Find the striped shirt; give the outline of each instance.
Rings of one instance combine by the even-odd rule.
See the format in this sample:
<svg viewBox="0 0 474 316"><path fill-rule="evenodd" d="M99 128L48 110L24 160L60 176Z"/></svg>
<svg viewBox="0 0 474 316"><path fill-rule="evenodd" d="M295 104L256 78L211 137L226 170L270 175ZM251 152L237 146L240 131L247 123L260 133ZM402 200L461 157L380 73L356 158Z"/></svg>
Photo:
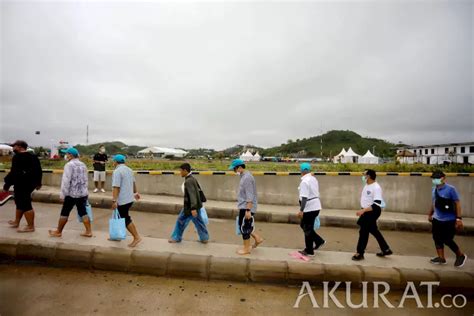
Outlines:
<svg viewBox="0 0 474 316"><path fill-rule="evenodd" d="M248 171L244 171L240 176L241 177L240 182L239 189L237 197L238 197L238 209L247 209L247 202L252 202L253 204L251 211L253 213L255 213L257 208L257 194L256 183L254 178L252 174Z"/></svg>

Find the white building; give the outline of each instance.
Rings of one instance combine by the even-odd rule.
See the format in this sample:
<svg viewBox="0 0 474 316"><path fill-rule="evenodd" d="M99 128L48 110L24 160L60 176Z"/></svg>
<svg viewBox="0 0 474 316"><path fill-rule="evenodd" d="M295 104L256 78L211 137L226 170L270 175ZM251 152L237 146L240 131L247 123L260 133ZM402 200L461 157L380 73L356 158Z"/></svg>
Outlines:
<svg viewBox="0 0 474 316"><path fill-rule="evenodd" d="M420 146L411 146L400 148L398 148L397 153L398 157L396 158L402 163L420 163L433 165L447 163L455 163L468 164L466 163L474 164L474 142L467 142L463 143L456 143ZM407 153L412 153L413 157L408 157Z"/></svg>
<svg viewBox="0 0 474 316"><path fill-rule="evenodd" d="M180 149L168 148L152 146L139 151L137 154L140 157L148 157L165 158L167 157L182 158L186 156L189 153L185 151Z"/></svg>

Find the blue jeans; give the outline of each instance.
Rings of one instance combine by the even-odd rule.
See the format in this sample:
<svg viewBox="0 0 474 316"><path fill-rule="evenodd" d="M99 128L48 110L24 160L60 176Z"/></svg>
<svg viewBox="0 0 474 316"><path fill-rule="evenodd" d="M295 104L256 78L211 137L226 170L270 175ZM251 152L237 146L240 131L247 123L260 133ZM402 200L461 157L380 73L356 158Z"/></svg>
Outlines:
<svg viewBox="0 0 474 316"><path fill-rule="evenodd" d="M178 242L181 242L184 231L191 220L192 220L195 226L199 236L199 241L205 241L209 240L209 236L206 225L204 223L200 214L200 209L198 212L198 216L194 217L191 215L185 215L183 208L178 216L174 230L170 238Z"/></svg>

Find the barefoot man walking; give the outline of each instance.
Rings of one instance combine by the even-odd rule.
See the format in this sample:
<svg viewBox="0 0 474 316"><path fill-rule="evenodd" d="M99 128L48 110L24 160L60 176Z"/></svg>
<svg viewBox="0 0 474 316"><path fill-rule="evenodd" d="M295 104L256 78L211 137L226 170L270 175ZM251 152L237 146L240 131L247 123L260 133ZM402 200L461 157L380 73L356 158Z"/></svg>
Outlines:
<svg viewBox="0 0 474 316"><path fill-rule="evenodd" d="M6 193L13 184L14 188L14 196L16 207L16 214L15 219L8 222L12 228L18 228L22 217L25 216L27 224L24 228L16 230L19 232L32 232L35 230L34 221L35 214L33 209L31 195L34 190L38 190L41 188L42 176L42 169L38 158L33 154L27 151L28 146L25 141L17 140L12 146L15 154L12 159L12 164L11 169L7 176L3 179L5 183L3 189Z"/></svg>
<svg viewBox="0 0 474 316"><path fill-rule="evenodd" d="M129 167L125 165L126 157L120 154L116 154L113 158L115 169L113 173L112 180L113 197L112 200L112 210L118 209L121 218L125 218L125 223L127 230L133 235L133 241L127 246L134 247L142 241L142 240L129 214L129 211L133 204L134 199L139 200L140 196L137 190L136 183L134 177L133 172Z"/></svg>
<svg viewBox="0 0 474 316"><path fill-rule="evenodd" d="M56 230L48 230L51 237L62 237L62 232L68 220L69 215L75 205L76 206L78 214L82 218L85 228L85 232L79 234L84 237L92 237L92 233L90 220L87 214L86 207L88 199L88 184L87 167L83 162L79 160L79 153L77 149L73 148L69 148L66 152L66 158L69 162L65 165L61 183L60 199L63 201L63 205Z"/></svg>

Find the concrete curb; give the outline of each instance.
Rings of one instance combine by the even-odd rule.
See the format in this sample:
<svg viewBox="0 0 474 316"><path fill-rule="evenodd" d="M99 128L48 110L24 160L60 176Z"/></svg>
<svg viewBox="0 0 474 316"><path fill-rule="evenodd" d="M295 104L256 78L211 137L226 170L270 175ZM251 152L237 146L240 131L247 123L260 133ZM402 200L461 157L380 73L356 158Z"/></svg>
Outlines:
<svg viewBox="0 0 474 316"><path fill-rule="evenodd" d="M386 230L422 232L431 232L431 225L429 222L411 221L407 219L387 219L382 217L378 221L379 228ZM181 208L181 204L145 201L141 200L134 203L132 210L136 211L177 215ZM256 220L260 222L299 224L300 220L295 214L291 213L284 214L280 213L274 213L263 211L256 212ZM325 212L320 216L322 226L358 228L355 218L333 214L327 214L331 211ZM229 219L234 219L238 214L238 209L223 208L212 206L206 206L207 213L210 218ZM33 194L33 200L37 202L61 204L58 193L35 191ZM111 197L89 195L89 201L93 207L104 208L110 208L111 204ZM463 232L457 233L460 235L474 235L474 225L465 224Z"/></svg>
<svg viewBox="0 0 474 316"><path fill-rule="evenodd" d="M459 293L474 293L474 276L470 273L462 271L436 271L417 269L398 269L391 267L384 267L332 264L310 263L274 260L264 260L251 258L233 258L191 254L163 252L137 249L135 250L116 247L107 247L48 241L27 240L14 238L0 238L0 259L6 260L29 260L40 261L55 266L65 267L66 266L146 274L160 276L177 277L210 280L224 280L245 282L274 283L289 285L299 284L303 281L308 281L315 285L325 281L332 283L339 281L344 282L351 281L354 288L360 288L363 282L387 282L392 289L401 289L405 288L407 281L413 281L418 287L420 281L440 281L440 286L436 288L439 292L454 290ZM424 291L424 287L419 287L420 291Z"/></svg>

